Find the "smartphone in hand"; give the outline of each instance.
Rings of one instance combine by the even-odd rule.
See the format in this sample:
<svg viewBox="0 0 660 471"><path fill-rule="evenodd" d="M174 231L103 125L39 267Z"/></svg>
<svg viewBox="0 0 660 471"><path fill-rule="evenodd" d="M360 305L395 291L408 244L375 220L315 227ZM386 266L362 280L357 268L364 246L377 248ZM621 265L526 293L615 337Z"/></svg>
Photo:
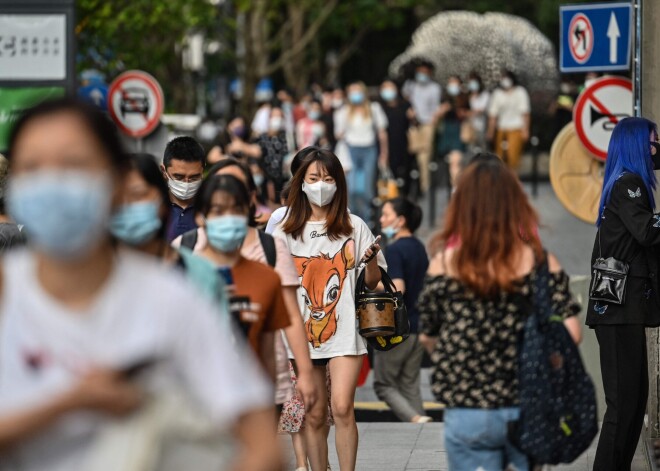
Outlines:
<svg viewBox="0 0 660 471"><path fill-rule="evenodd" d="M379 243L381 239L381 235L378 235L375 239L373 243L369 246L362 258L358 266L360 269L364 267L376 256L378 252L376 249L376 247ZM368 252L371 251L371 255L367 257L366 252Z"/></svg>

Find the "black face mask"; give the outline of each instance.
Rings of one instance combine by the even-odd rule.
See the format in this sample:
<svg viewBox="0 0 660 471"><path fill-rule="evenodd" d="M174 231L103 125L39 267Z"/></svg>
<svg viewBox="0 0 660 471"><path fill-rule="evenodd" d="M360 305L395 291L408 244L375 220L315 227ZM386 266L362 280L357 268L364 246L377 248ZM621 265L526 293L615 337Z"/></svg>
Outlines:
<svg viewBox="0 0 660 471"><path fill-rule="evenodd" d="M653 164L654 171L655 170L660 170L660 143L658 142L650 142L651 146L655 149L655 155L652 154L651 157Z"/></svg>

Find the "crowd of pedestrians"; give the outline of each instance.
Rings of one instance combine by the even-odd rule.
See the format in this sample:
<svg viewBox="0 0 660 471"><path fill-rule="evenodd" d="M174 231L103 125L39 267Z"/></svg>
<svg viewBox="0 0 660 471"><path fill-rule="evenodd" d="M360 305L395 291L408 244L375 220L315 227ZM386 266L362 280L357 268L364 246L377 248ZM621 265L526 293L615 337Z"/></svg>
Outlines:
<svg viewBox="0 0 660 471"><path fill-rule="evenodd" d="M325 89L317 87L297 99L287 90L280 90L273 101L262 103L251 123L240 117L229 120L225 130L212 145L207 160L211 165L223 157L249 158L262 201L269 206L278 206L291 159L297 151L312 145L332 151L339 158L347 177L350 208L373 229L378 221L376 198L378 179L395 181L398 194L416 199L430 189L434 169L445 168L451 186L470 155L491 148L513 169L517 171L530 128L530 98L511 71L503 70L498 86L492 91L487 89L478 73L474 72L465 77L451 76L444 85L434 81L434 65L421 60L412 79L401 82L387 79L371 91L363 82L350 83L345 88Z"/></svg>
<svg viewBox="0 0 660 471"><path fill-rule="evenodd" d="M359 82L296 102L286 90L278 94L278 103L263 103L252 122L235 117L208 153L190 136L170 140L162 156L124 153L114 126L97 110L67 98L45 103L27 111L13 127L9 147L10 178L0 171L0 232L3 247L27 245L7 252L0 266L0 470L97 470L180 469L182 457L196 469L283 470L277 431L291 434L297 470L328 471L328 431L333 427L340 471L355 471L359 442L353 402L368 342L357 327L356 292L361 277L367 290L382 291L387 272L406 307L411 335L391 350L373 352L374 390L402 422L431 422L421 401L420 370L426 350L433 366L432 392L445 406L445 444L451 471L530 469L536 464L511 441L508 424L521 418L518 376L520 343L541 271L547 270L552 312L577 344L582 336L575 303L558 260L543 249L537 217L515 173L518 157L529 134L529 97L510 72L503 72L500 88L489 94L478 75L450 78L443 88L433 81L433 66L423 62L409 83L382 82L377 100L370 100L366 86ZM589 325L595 326L600 344L608 410L597 458L605 469L627 469L637 441L626 434L640 430L647 387L643 326L659 324L652 314L655 288L643 278L657 268L648 264L632 270L627 306L590 305ZM643 251L656 243L657 217L653 215L651 156L644 139L656 150L657 131L653 122L623 120L608 159L598 251L619 258L651 259ZM437 154L446 158L454 190L442 225L426 247L415 235L424 215L409 195L420 173L422 190L429 188L428 167ZM387 167L399 182L400 196L374 206L378 168ZM504 154L476 153L491 138ZM628 153L635 133L639 156Z"/></svg>

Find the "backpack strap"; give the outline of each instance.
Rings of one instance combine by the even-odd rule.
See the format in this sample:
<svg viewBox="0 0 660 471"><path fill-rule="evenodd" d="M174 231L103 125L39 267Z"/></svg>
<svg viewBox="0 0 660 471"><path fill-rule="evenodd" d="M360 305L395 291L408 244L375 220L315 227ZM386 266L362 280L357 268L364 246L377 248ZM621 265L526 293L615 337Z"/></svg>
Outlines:
<svg viewBox="0 0 660 471"><path fill-rule="evenodd" d="M188 231L182 235L181 246L191 250L194 250L196 244L198 239L198 229L193 229Z"/></svg>
<svg viewBox="0 0 660 471"><path fill-rule="evenodd" d="M277 255L275 241L274 237L266 233L261 230L258 230L259 239L264 251L268 265L274 268L276 265L277 259Z"/></svg>

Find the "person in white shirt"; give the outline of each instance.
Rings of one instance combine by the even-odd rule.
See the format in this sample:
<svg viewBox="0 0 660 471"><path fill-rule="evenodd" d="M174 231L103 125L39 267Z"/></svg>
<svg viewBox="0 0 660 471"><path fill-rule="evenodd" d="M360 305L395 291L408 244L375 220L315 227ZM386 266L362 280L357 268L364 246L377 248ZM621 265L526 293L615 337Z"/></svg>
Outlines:
<svg viewBox="0 0 660 471"><path fill-rule="evenodd" d="M416 68L415 79L406 81L402 90L404 97L412 104L419 127L419 131L417 135L418 142L412 144L418 149L417 158L420 175L421 190L426 193L430 184L429 164L433 153L433 144L435 136L435 121L434 116L440 105L441 99L441 86L433 80L434 66L430 61L421 61Z"/></svg>
<svg viewBox="0 0 660 471"><path fill-rule="evenodd" d="M339 110L336 115L335 132L336 138L345 142L348 147L352 161L352 169L348 176L349 181L348 185L350 206L359 217L368 223L373 222L372 204L376 191L376 182L378 166L385 167L389 165L387 132L388 124L387 118L380 104L369 101L365 84L361 82L354 82L347 87L348 104Z"/></svg>
<svg viewBox="0 0 660 471"><path fill-rule="evenodd" d="M107 229L112 211L118 208L129 165L113 124L96 109L71 99L61 99L29 109L16 123L9 140L12 171L7 203L9 211L30 233L28 248L5 257L0 266L0 469L28 471L65 471L95 469L96 439L119 418L150 405L153 399L175 392L183 394L187 403L219 428L233 429L241 448L233 470L277 470L279 461L271 387L245 348L233 344L231 335L220 327L228 313L206 302L179 274L163 268L158 259L116 247ZM130 451L120 448L114 451L119 456Z"/></svg>
<svg viewBox="0 0 660 471"><path fill-rule="evenodd" d="M299 152L301 166L293 177L287 201L289 211L285 219L275 230L273 235L284 240L294 260L300 279L298 302L305 321L309 350L314 366L314 379L319 396L314 406L306 410L304 434L312 471L327 471L327 446L325 427L327 422L326 367L329 368L331 380L331 406L336 428L335 442L341 471L355 471L358 444L358 434L354 411L354 398L363 355L367 353L366 343L356 330L355 293L361 261L369 261L364 268L365 282L368 289L375 289L381 278L380 266L387 267L377 242L364 221L347 211L347 185L341 164L333 152L315 147L309 147Z"/></svg>
<svg viewBox="0 0 660 471"><path fill-rule="evenodd" d="M506 162L511 169L518 170L521 156L525 143L529 140L530 130L530 100L527 91L519 85L516 76L511 71L505 70L501 74L500 87L494 91L491 100L488 111L489 121L487 136L488 141L495 141L495 153Z"/></svg>

